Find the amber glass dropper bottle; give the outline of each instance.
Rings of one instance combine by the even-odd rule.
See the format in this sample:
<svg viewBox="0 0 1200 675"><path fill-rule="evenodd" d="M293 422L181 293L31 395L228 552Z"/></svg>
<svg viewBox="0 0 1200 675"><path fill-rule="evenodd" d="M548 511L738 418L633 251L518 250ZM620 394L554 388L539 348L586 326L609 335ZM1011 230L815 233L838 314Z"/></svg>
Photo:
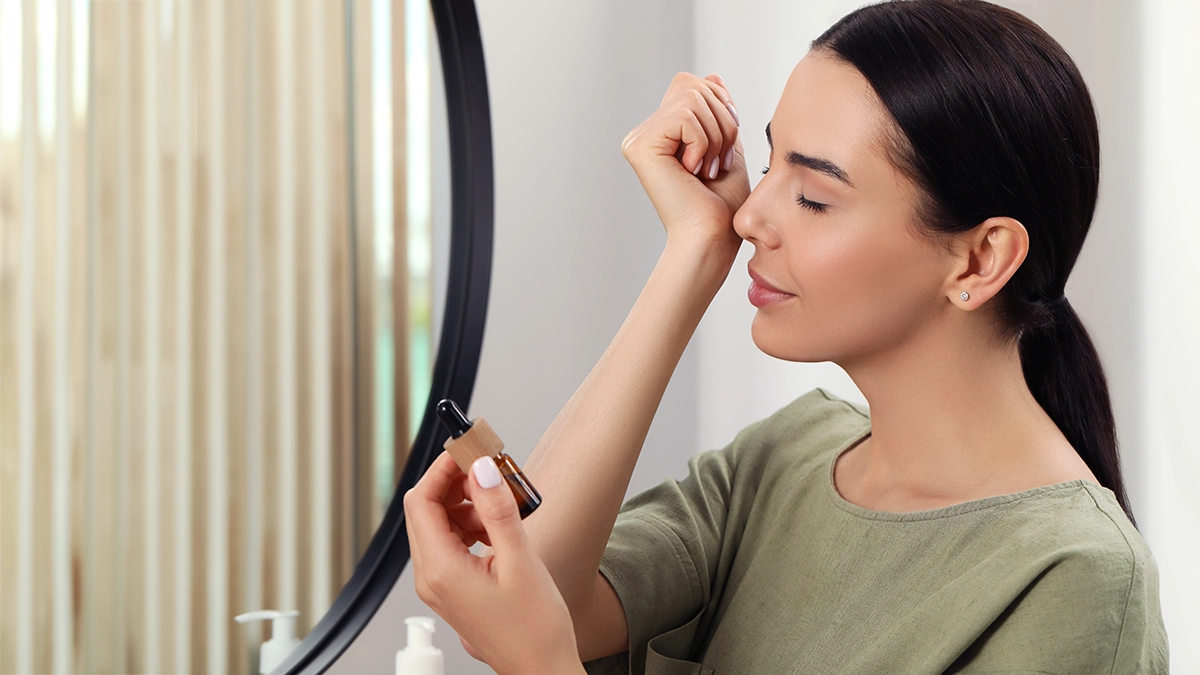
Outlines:
<svg viewBox="0 0 1200 675"><path fill-rule="evenodd" d="M480 457L491 457L513 493L519 507L520 516L523 520L543 502L541 496L528 480L513 459L503 451L504 444L483 417L470 422L457 404L449 399L443 399L435 406L438 417L452 435L443 445L464 473L469 473L472 463Z"/></svg>

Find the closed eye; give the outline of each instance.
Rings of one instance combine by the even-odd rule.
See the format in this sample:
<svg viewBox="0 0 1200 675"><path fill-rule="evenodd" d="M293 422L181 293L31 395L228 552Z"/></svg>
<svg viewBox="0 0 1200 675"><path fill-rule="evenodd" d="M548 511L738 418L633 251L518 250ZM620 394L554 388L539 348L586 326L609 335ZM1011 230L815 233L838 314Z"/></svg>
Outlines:
<svg viewBox="0 0 1200 675"><path fill-rule="evenodd" d="M796 200L799 205L816 213L824 213L826 210L828 205L812 201L807 199L802 195L797 195ZM761 172L765 175L769 170L769 166L764 166Z"/></svg>
<svg viewBox="0 0 1200 675"><path fill-rule="evenodd" d="M811 201L807 199L802 195L797 195L796 200L799 205L816 213L824 213L828 205Z"/></svg>

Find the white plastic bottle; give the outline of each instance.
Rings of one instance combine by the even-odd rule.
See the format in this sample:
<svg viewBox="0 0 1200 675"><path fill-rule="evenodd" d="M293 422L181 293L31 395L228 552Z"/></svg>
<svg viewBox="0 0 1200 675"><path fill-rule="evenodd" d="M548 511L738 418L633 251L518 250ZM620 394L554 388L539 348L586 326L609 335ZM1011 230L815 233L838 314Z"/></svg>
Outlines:
<svg viewBox="0 0 1200 675"><path fill-rule="evenodd" d="M444 663L442 651L432 646L431 636L435 629L435 622L431 617L415 616L406 619L408 637L406 647L396 652L395 675L444 675Z"/></svg>
<svg viewBox="0 0 1200 675"><path fill-rule="evenodd" d="M270 639L262 643L260 650L259 669L260 675L267 675L272 671L299 645L300 641L296 636L295 622L299 614L297 610L284 611L266 610L261 610L237 615L234 620L240 623L258 620L272 620L272 634Z"/></svg>

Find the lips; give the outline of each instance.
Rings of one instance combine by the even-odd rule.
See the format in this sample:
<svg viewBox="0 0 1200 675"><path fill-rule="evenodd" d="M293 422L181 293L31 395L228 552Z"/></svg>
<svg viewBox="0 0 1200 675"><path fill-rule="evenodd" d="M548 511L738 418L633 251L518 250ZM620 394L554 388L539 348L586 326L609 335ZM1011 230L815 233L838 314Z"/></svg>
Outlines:
<svg viewBox="0 0 1200 675"><path fill-rule="evenodd" d="M752 305L759 308L780 303L795 297L795 295L782 291L767 281L752 268L747 268L752 281L748 290L748 298Z"/></svg>

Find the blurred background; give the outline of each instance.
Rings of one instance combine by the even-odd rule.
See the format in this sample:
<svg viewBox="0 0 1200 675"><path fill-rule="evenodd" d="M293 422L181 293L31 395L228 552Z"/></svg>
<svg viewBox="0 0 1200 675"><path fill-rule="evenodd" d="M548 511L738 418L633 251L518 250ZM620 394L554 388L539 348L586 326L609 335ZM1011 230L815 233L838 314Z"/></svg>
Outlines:
<svg viewBox="0 0 1200 675"><path fill-rule="evenodd" d="M496 165L496 241L488 324L471 415L486 415L520 463L601 354L642 287L665 241L660 223L619 151L624 134L653 111L675 72L721 73L738 106L749 166L766 164L765 126L791 69L818 34L861 2L842 0L654 0L478 0L490 86ZM1200 22L1200 7L1186 0L1004 0L1042 25L1074 56L1095 99L1101 127L1103 164L1097 219L1066 291L1096 343L1108 372L1134 512L1158 563L1174 673L1200 672L1200 525L1200 448L1190 424L1200 406L1200 293L1189 275L1200 247L1200 219L1189 201L1200 178L1200 45L1190 33ZM754 309L746 301L746 247L675 372L651 431L628 493L686 474L688 456L725 445L737 431L818 385L861 401L851 381L834 365L781 363L756 351L748 331ZM26 262L12 184L21 185L19 126L0 104L0 410L16 410L19 361L13 356L21 327L14 293ZM376 616L333 669L338 673L390 672L395 650L404 645L404 617L430 613L416 597L408 569ZM53 327L61 285L75 289L76 275L56 282L55 236L38 230L35 288L30 311ZM39 356L33 376L37 415L51 417L55 361L54 327L30 340ZM4 602L10 602L15 555L7 543L20 482L4 482L2 501ZM491 673L467 655L442 622L433 642L447 652L447 673ZM7 476L20 470L13 418L0 416L0 465ZM20 0L0 0L0 54L12 43L13 25L24 21ZM5 57L0 66L0 101L6 105L23 73ZM244 260L253 246L244 234L229 234L224 244L233 260ZM130 271L131 308L148 292L143 271ZM39 431L33 442L39 457L55 452L53 431ZM133 437L148 426L136 401L127 405ZM307 141L298 141L297 172L311 171ZM13 623L5 623L0 659L11 659ZM38 217L38 227L58 232L53 209ZM52 528L49 515L30 520L30 533ZM141 221L131 220L130 247L143 240ZM240 294L250 278L231 276L226 283ZM53 171L36 184L53 195ZM39 151L52 158L57 146L39 140ZM264 91L276 86L266 70L259 73ZM48 593L33 604L38 613L52 603ZM260 111L265 135L277 122ZM127 329L135 336L150 327L141 321ZM193 2L123 3L139 7ZM178 263L166 261L160 272L173 273ZM37 500L53 488L38 482ZM232 3L240 15L251 3ZM214 236L197 227L192 237ZM269 342L259 354L275 355Z"/></svg>
<svg viewBox="0 0 1200 675"><path fill-rule="evenodd" d="M326 612L352 572L390 502L428 396L445 283L449 214L448 148L441 71L426 0L0 1L0 673L253 673L265 626L235 624L233 616L260 608L297 609L301 636Z"/></svg>

